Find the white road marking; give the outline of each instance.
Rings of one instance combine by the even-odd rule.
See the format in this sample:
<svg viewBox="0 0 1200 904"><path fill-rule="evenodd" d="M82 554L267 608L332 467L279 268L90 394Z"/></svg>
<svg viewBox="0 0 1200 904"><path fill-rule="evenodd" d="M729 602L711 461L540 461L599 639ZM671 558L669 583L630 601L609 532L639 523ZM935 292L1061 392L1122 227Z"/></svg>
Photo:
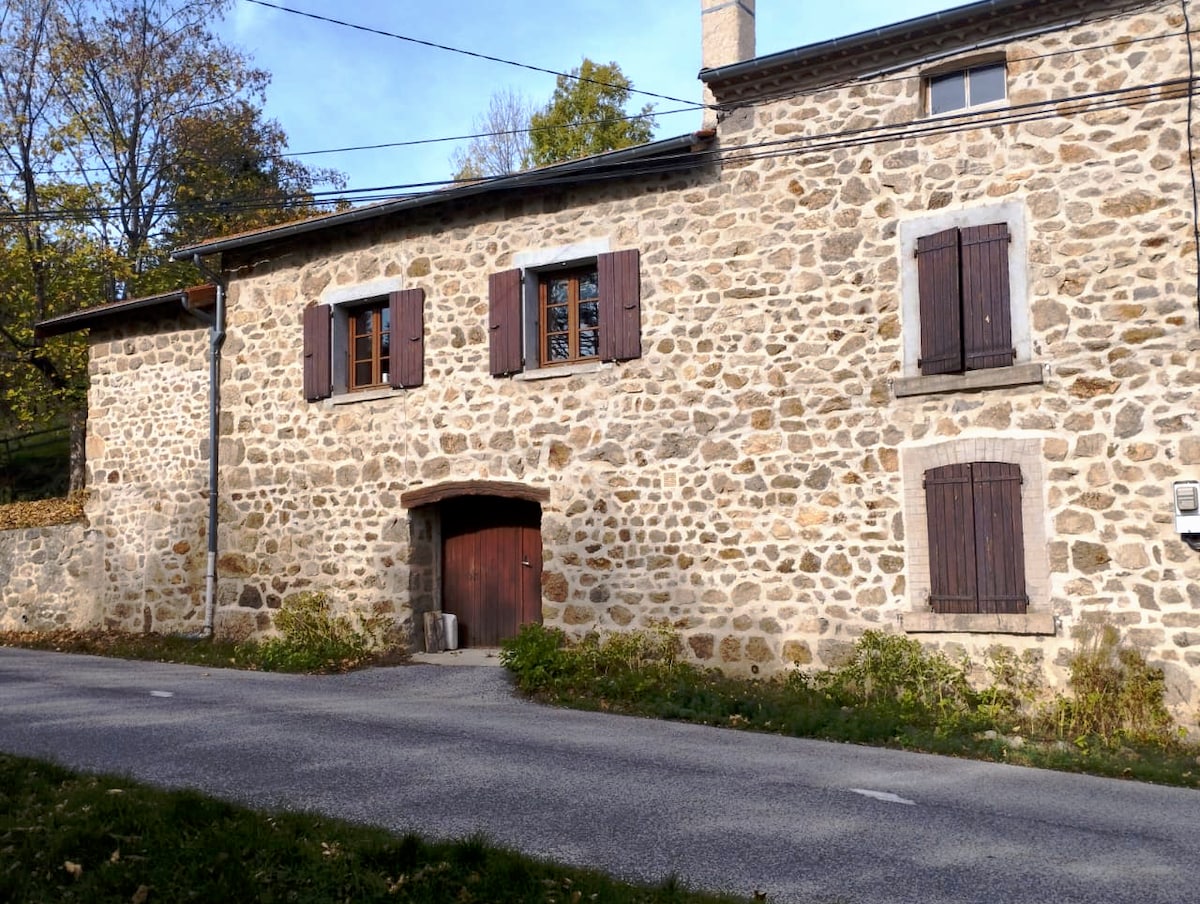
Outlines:
<svg viewBox="0 0 1200 904"><path fill-rule="evenodd" d="M164 691L156 691L150 691L150 696L157 697L168 698L174 696L174 692Z"/></svg>
<svg viewBox="0 0 1200 904"><path fill-rule="evenodd" d="M889 792L878 791L866 789L850 788L851 792L882 801L892 803L907 805L915 805L915 801L910 800Z"/></svg>

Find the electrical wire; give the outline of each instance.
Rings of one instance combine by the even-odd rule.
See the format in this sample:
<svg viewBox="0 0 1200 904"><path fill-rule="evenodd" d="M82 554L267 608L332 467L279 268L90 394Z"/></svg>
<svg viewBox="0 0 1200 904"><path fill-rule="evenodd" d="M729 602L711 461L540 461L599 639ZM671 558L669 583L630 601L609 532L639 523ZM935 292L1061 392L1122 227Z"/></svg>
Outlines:
<svg viewBox="0 0 1200 904"><path fill-rule="evenodd" d="M1188 7L1188 0L1180 0L1187 39L1187 50L1189 81L1187 113L1187 145L1192 198L1193 228L1193 242L1197 268L1196 275L1197 315L1200 320L1200 189L1198 185L1193 133L1193 125L1195 101L1195 72L1194 55Z"/></svg>
<svg viewBox="0 0 1200 904"><path fill-rule="evenodd" d="M1169 102L1186 96L1190 104L1197 84L1190 77L1089 93L1062 98L1053 98L985 112L962 112L933 119L923 119L750 143L710 153L706 162L717 164L740 164L750 161L792 156L801 157L889 141L898 141L922 136L941 135L1017 125L1030 122L1158 102ZM205 202L199 205L158 208L165 213L242 212L322 206L345 197L349 193L332 190L310 193L305 198L285 199L266 203L253 199ZM581 178L602 181L662 173L675 162L696 158L691 152L649 160L645 165L605 172L611 166L599 160L592 173L576 168L560 177L550 174L529 184L530 189L577 183ZM0 215L0 223L89 220L117 212L118 207L87 207L43 211L36 215ZM408 183L357 190L353 199L361 203L396 200L398 192L412 192L457 184L454 179L432 182ZM494 177L482 180L465 180L460 184L496 182L509 177Z"/></svg>
<svg viewBox="0 0 1200 904"><path fill-rule="evenodd" d="M262 159L271 160L420 146L442 143L489 138L524 133L531 134L539 129L530 128L526 129L488 132L361 145L262 155ZM1186 36L1190 45L1193 32L1188 24L1183 32L1172 32L1136 37L1123 37L1117 41L1069 48L1005 60L1009 65L1040 60L1068 54L1078 54L1138 43ZM749 108L814 94L855 83L849 81L832 85L777 95L740 105ZM586 125L602 125L647 118L639 113L625 116L560 125L539 127L543 130L574 128ZM33 175L48 175L65 176L108 171L103 167L83 167L66 170L50 169L33 171ZM652 113L654 118L705 109L703 104L685 101L680 101L689 105L682 108ZM872 84L882 84L912 80L912 75L872 78ZM220 158L208 157L193 157L190 162L218 162ZM18 178L20 173L11 172L0 174L0 178Z"/></svg>
<svg viewBox="0 0 1200 904"><path fill-rule="evenodd" d="M284 6L267 0L245 0L245 2L352 29L488 61L604 87L678 103L691 103L691 101L663 94L612 84L570 73L565 73L541 67L402 35Z"/></svg>

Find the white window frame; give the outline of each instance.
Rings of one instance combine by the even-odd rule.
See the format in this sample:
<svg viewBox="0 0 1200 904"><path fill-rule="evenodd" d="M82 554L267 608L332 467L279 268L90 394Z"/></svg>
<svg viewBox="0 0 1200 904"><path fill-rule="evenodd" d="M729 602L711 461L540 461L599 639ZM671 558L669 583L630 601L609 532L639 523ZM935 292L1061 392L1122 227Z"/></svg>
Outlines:
<svg viewBox="0 0 1200 904"><path fill-rule="evenodd" d="M926 115L933 117L952 116L960 116L966 113L999 109L1009 106L1009 90L1007 61L1004 56L965 61L959 61L951 66L929 71L922 74L922 83L923 97ZM972 70L999 67L1004 71L1004 96L996 100L978 103L971 102L969 74ZM953 75L959 75L965 79L964 91L965 105L935 113L932 109L932 81Z"/></svg>
<svg viewBox="0 0 1200 904"><path fill-rule="evenodd" d="M1057 628L1050 601L1050 574L1046 520L1043 438L1040 434L997 435L989 434L922 443L905 443L899 449L906 542L906 580L910 609L902 614L902 629L909 633L986 633L1054 635ZM1019 465L1022 477L1021 504L1026 593L1029 601L1025 613L937 613L930 611L928 599L931 588L928 512L924 482L925 472L933 468L978 461L994 461Z"/></svg>
<svg viewBox="0 0 1200 904"><path fill-rule="evenodd" d="M946 209L900 221L898 229L899 245L900 312L902 349L902 377L892 382L896 397L1037 383L1044 382L1043 367L1033 361L1029 306L1028 235L1025 204L1016 200L992 205ZM1015 355L1013 364L1007 367L989 368L960 374L921 375L919 363L921 351L920 302L916 251L918 239L951 228L975 227L1000 222L1006 223L1010 237L1008 259L1011 333Z"/></svg>
<svg viewBox="0 0 1200 904"><path fill-rule="evenodd" d="M513 375L513 379L522 380L545 379L599 371L606 365L598 361L543 367L540 360L539 287L540 274L594 264L600 255L611 252L611 242L607 237L550 248L519 252L513 256L513 266L521 271L522 285L522 357L524 364L522 372Z"/></svg>
<svg viewBox="0 0 1200 904"><path fill-rule="evenodd" d="M389 387L353 392L349 391L348 359L349 341L349 315L353 309L369 304L382 302L386 304L391 294L404 288L403 277L390 277L344 286L331 287L323 291L319 299L321 303L330 305L332 316L330 349L332 385L331 398L346 401L364 400L389 395L394 391Z"/></svg>

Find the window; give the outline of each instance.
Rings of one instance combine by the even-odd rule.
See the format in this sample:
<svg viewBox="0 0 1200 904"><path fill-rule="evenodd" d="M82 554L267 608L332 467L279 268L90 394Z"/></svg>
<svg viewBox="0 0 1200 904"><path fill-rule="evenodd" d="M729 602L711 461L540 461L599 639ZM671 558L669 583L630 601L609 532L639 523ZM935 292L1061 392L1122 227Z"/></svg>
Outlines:
<svg viewBox="0 0 1200 904"><path fill-rule="evenodd" d="M423 314L424 289L392 290L385 295L367 299L351 297L343 301L341 289L330 302L312 305L305 309L303 319L303 387L306 400L315 401L337 395L373 389L418 387L423 384L424 342Z"/></svg>
<svg viewBox="0 0 1200 904"><path fill-rule="evenodd" d="M546 366L597 359L599 355L599 295L596 267L586 267L559 274L547 275L539 280L539 342L540 348L539 361Z"/></svg>
<svg viewBox="0 0 1200 904"><path fill-rule="evenodd" d="M348 390L352 391L382 386L389 383L390 349L390 308L386 301L380 301L348 313L349 329L348 353L349 357L347 371L349 379Z"/></svg>
<svg viewBox="0 0 1200 904"><path fill-rule="evenodd" d="M630 360L641 356L640 315L640 253L635 249L546 263L543 255L530 255L531 265L491 275L489 283L490 372L496 376L596 362Z"/></svg>
<svg viewBox="0 0 1200 904"><path fill-rule="evenodd" d="M992 104L1006 100L1006 67L1003 61L927 77L927 85L929 113L934 115Z"/></svg>
<svg viewBox="0 0 1200 904"><path fill-rule="evenodd" d="M985 461L941 466L924 471L929 555L929 605L934 613L1025 613L1028 601L1025 586L1024 540L1022 523L1021 470L1017 464Z"/></svg>
<svg viewBox="0 0 1200 904"><path fill-rule="evenodd" d="M1010 312L1009 261L1009 232L1005 223L996 223L975 227L951 228L918 239L916 249L921 330L921 355L918 363L922 374L962 373L966 371L1008 366L1014 361Z"/></svg>
<svg viewBox="0 0 1200 904"><path fill-rule="evenodd" d="M1045 379L1042 365L1032 360L1025 211L1022 201L1006 202L962 209L947 208L899 222L900 319L903 362L902 375L891 380L896 398L933 393L970 391L1042 383Z"/></svg>

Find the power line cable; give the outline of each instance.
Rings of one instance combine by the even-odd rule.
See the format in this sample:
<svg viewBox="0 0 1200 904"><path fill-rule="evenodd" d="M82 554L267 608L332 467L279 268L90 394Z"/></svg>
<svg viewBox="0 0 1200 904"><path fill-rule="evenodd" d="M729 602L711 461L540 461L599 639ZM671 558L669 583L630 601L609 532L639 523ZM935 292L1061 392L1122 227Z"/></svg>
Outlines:
<svg viewBox="0 0 1200 904"><path fill-rule="evenodd" d="M246 2L300 16L360 31L416 44L432 48L555 76L664 100L681 103L691 103L691 101L663 94L613 84L569 73L565 73L541 67L402 35L376 28L357 24L285 6L265 0L244 0Z"/></svg>
<svg viewBox="0 0 1200 904"><path fill-rule="evenodd" d="M710 160L715 163L735 163L788 156L801 156L927 135L946 135L987 128L993 128L1116 108L1191 98L1196 83L1191 79L1174 80L1087 93L1065 98L1052 98L987 112L967 112L940 117L935 120L925 119L746 144L712 153ZM262 203L253 199L205 202L202 206L175 207L174 213L261 211L318 206L346 198L346 191L310 192L308 198ZM117 212L117 207L65 208L32 216L23 214L0 216L0 222L86 220ZM455 180L372 187L352 192L359 203L398 200L397 192L455 185ZM655 162L610 173L594 173L588 178L598 181L661 173L671 162L692 156L682 154L658 158ZM577 169L570 174L536 179L529 187L548 187L579 182L581 171ZM462 182L488 183L512 177L508 176ZM597 161L596 170L604 169L606 165Z"/></svg>
<svg viewBox="0 0 1200 904"><path fill-rule="evenodd" d="M361 145L262 155L264 159L277 159L417 146L500 136L522 132L530 133L537 130L531 128L523 130L509 130ZM1069 48L1005 60L1009 64L1033 61L1071 54L1077 54L1143 42L1186 36L1190 42L1193 33L1189 26L1183 31L1135 37L1123 37L1117 41ZM740 106L753 107L777 102L784 99L806 96L854 83L846 82L779 95L748 102ZM570 124L540 127L545 130L565 128L576 128L582 125L600 125L646 118L641 114L632 114L627 116ZM36 170L33 175L69 175L104 172L104 167L82 167L69 170ZM673 115L705 108L703 104L683 102L690 104L683 108L653 113L653 117ZM914 76L904 76L872 78L872 85L909 80ZM194 159L200 162L216 162L220 158L202 157ZM17 178L20 173L3 173L2 178ZM368 192L376 189L361 189Z"/></svg>

